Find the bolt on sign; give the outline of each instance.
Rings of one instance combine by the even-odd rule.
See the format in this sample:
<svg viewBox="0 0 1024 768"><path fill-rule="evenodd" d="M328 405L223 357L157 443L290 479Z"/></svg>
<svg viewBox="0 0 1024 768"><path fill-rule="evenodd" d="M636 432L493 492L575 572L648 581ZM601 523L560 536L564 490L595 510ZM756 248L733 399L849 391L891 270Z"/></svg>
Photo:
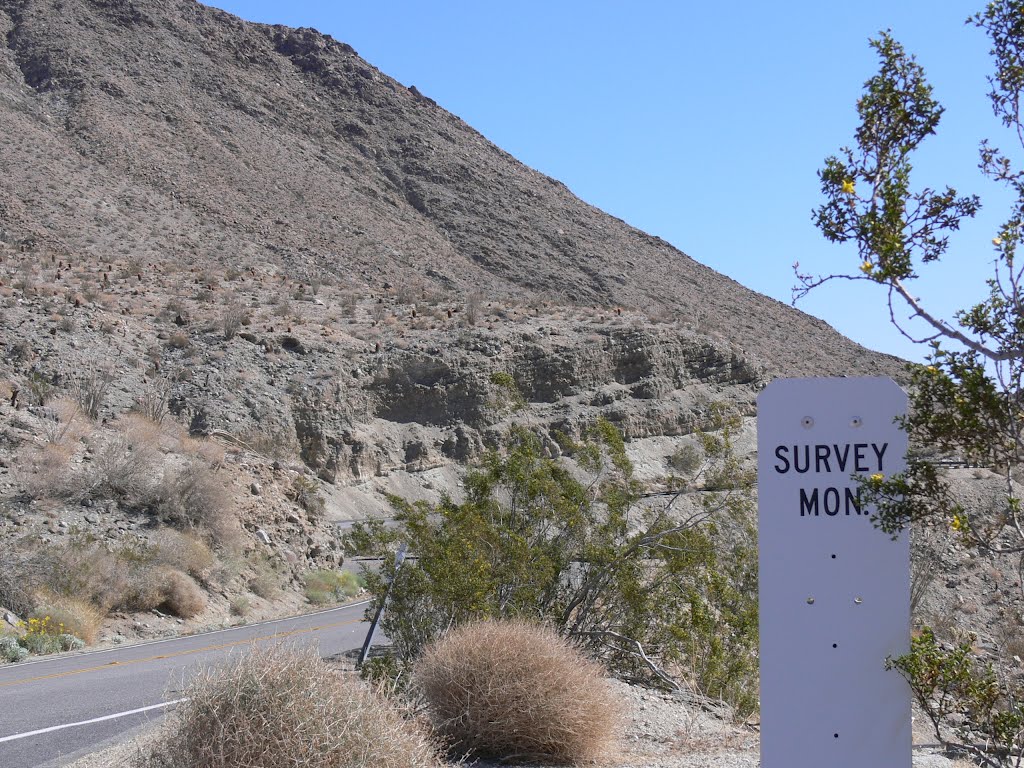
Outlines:
<svg viewBox="0 0 1024 768"><path fill-rule="evenodd" d="M883 378L776 379L758 396L758 494L759 498L761 767L771 768L911 768L911 714L909 685L897 672L885 669L886 658L900 656L909 650L909 539L906 530L895 540L872 525L873 509L861 504L854 476L891 475L905 470L906 435L893 421L907 410L907 396L891 379Z"/></svg>

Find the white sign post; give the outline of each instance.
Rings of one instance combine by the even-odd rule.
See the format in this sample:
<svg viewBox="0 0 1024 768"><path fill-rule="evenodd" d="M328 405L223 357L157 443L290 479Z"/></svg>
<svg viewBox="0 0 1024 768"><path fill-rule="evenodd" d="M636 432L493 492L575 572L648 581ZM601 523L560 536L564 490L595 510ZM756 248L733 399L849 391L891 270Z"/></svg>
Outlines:
<svg viewBox="0 0 1024 768"><path fill-rule="evenodd" d="M758 398L758 479L760 571L761 768L911 768L911 721L909 685L896 671L885 670L885 659L906 653L909 647L909 540L906 531L895 541L872 525L873 510L860 504L853 476L891 475L905 469L906 435L892 420L906 411L907 395L889 378L839 378L831 379L779 379L770 384Z"/></svg>

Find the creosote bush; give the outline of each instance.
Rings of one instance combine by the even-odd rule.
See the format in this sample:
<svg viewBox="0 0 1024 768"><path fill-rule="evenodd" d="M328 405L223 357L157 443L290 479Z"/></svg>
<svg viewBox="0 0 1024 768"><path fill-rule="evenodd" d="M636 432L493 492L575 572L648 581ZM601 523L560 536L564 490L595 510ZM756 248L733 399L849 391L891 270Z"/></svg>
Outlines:
<svg viewBox="0 0 1024 768"><path fill-rule="evenodd" d="M183 693L188 699L175 712L149 754L139 761L140 768L240 768L244 766L302 766L310 768L440 768L431 741L392 704L355 679L346 678L321 660L312 649L292 650L279 646L254 650L224 668L200 672Z"/></svg>
<svg viewBox="0 0 1024 768"><path fill-rule="evenodd" d="M571 764L596 760L607 755L619 731L620 711L599 665L590 661L550 628L520 621L471 623L457 628L426 650L414 669L414 683L424 696L434 728L450 746L452 754L517 760Z"/></svg>
<svg viewBox="0 0 1024 768"><path fill-rule="evenodd" d="M491 451L465 479L465 497L458 503L446 496L436 505L393 498L394 525L374 521L355 525L346 542L350 552L380 557L391 563L401 542L413 556L400 570L382 569L363 573L373 602L366 609L370 616L388 595L382 626L390 641L399 674L452 626L493 618L525 618L549 624L623 678L673 690L686 685L710 697L728 702L741 719L757 708L757 655L756 544L749 479L732 452L731 440L740 421L718 408L712 415L717 434L704 436L705 459L700 475L682 480L660 500L644 499L619 431L602 420L577 444L564 443L584 476L582 481L566 461L547 458L538 436L520 427L512 427L504 452ZM739 485L696 493L710 472L722 484L731 477Z"/></svg>
<svg viewBox="0 0 1024 768"><path fill-rule="evenodd" d="M828 241L851 245L849 267L821 276L797 273L796 299L834 279L857 280L877 285L887 299L889 318L904 335L931 348L928 364L910 366L910 408L900 422L913 447L905 473L861 477L861 502L877 508L876 525L894 535L910 525L943 528L996 572L1006 566L1024 574L1024 506L1018 482L1024 458L1024 264L1017 258L1024 231L1024 176L1020 152L1024 147L1024 0L993 0L966 21L988 35L993 66L988 95L993 114L1006 129L1007 151L984 139L979 148L980 172L1012 195L1008 214L984 245L995 268L986 293L947 320L930 310L912 282L948 253L953 234L982 208L978 195L962 195L950 186L922 186L913 178L913 154L939 127L944 109L935 98L922 66L886 31L870 43L879 57L878 72L867 81L856 105L860 121L851 144L826 160L818 175L824 200L814 213L815 223ZM889 662L906 676L938 738L951 751L970 755L984 766L1024 766L1024 694L1016 674L1021 662L997 645L988 667L975 662L970 645L949 631L954 623L943 615L940 626L922 629L909 654ZM947 469L934 460L941 456L983 467L1002 477L998 498L966 500L951 484ZM915 574L919 585L931 577L927 561Z"/></svg>

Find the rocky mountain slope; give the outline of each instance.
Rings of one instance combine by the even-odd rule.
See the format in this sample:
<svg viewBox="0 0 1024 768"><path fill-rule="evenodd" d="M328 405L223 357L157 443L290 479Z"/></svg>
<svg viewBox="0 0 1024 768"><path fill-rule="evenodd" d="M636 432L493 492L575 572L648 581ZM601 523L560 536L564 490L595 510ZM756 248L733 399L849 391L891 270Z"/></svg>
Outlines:
<svg viewBox="0 0 1024 768"><path fill-rule="evenodd" d="M821 322L746 290L669 246L579 201L561 184L522 165L413 87L406 88L360 59L350 46L312 30L250 24L190 0L163 2L116 0L4 0L0 5L0 29L8 43L0 55L0 133L5 136L0 216L8 241L77 261L125 257L147 266L169 264L240 269L263 266L305 283L332 277L375 295L407 283L463 298L475 289L504 300L634 308L671 318L767 366L774 373L809 374L892 370L892 366L834 334Z"/></svg>
<svg viewBox="0 0 1024 768"><path fill-rule="evenodd" d="M775 375L901 375L900 361L862 349L814 318L747 290L680 252L575 198L563 184L527 168L412 86L404 87L361 59L351 47L313 30L251 24L191 0L0 0L0 288L0 538L26 550L83 534L109 542L150 540L155 520L223 527L217 545L233 553L215 574L195 568L209 603L196 622L240 608L233 601L267 574L294 588L309 567L336 567L342 558L335 523L384 510L381 490L429 500L458 489L458 468L498 442L512 420L537 430L551 455L559 455L557 431L574 437L601 416L624 431L641 477L655 487L671 473L670 458L722 401L752 422L755 393ZM213 484L227 491L217 504L197 491ZM255 590L252 610L274 603ZM228 510L212 521L197 518L214 507Z"/></svg>

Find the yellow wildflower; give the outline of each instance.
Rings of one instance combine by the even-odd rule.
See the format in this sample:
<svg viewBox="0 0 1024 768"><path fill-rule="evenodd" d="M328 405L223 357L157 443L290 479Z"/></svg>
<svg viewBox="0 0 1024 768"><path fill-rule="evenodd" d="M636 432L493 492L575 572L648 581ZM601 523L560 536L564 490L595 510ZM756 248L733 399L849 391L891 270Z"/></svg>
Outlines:
<svg viewBox="0 0 1024 768"><path fill-rule="evenodd" d="M880 473L875 473L871 475L870 480L876 484L881 483L884 479L884 474L879 472Z"/></svg>
<svg viewBox="0 0 1024 768"><path fill-rule="evenodd" d="M853 180L844 180L841 186L842 192L851 195L855 193L855 184Z"/></svg>
<svg viewBox="0 0 1024 768"><path fill-rule="evenodd" d="M965 527L966 521L963 517L958 514L955 514L951 523L951 528L956 531L960 531Z"/></svg>

